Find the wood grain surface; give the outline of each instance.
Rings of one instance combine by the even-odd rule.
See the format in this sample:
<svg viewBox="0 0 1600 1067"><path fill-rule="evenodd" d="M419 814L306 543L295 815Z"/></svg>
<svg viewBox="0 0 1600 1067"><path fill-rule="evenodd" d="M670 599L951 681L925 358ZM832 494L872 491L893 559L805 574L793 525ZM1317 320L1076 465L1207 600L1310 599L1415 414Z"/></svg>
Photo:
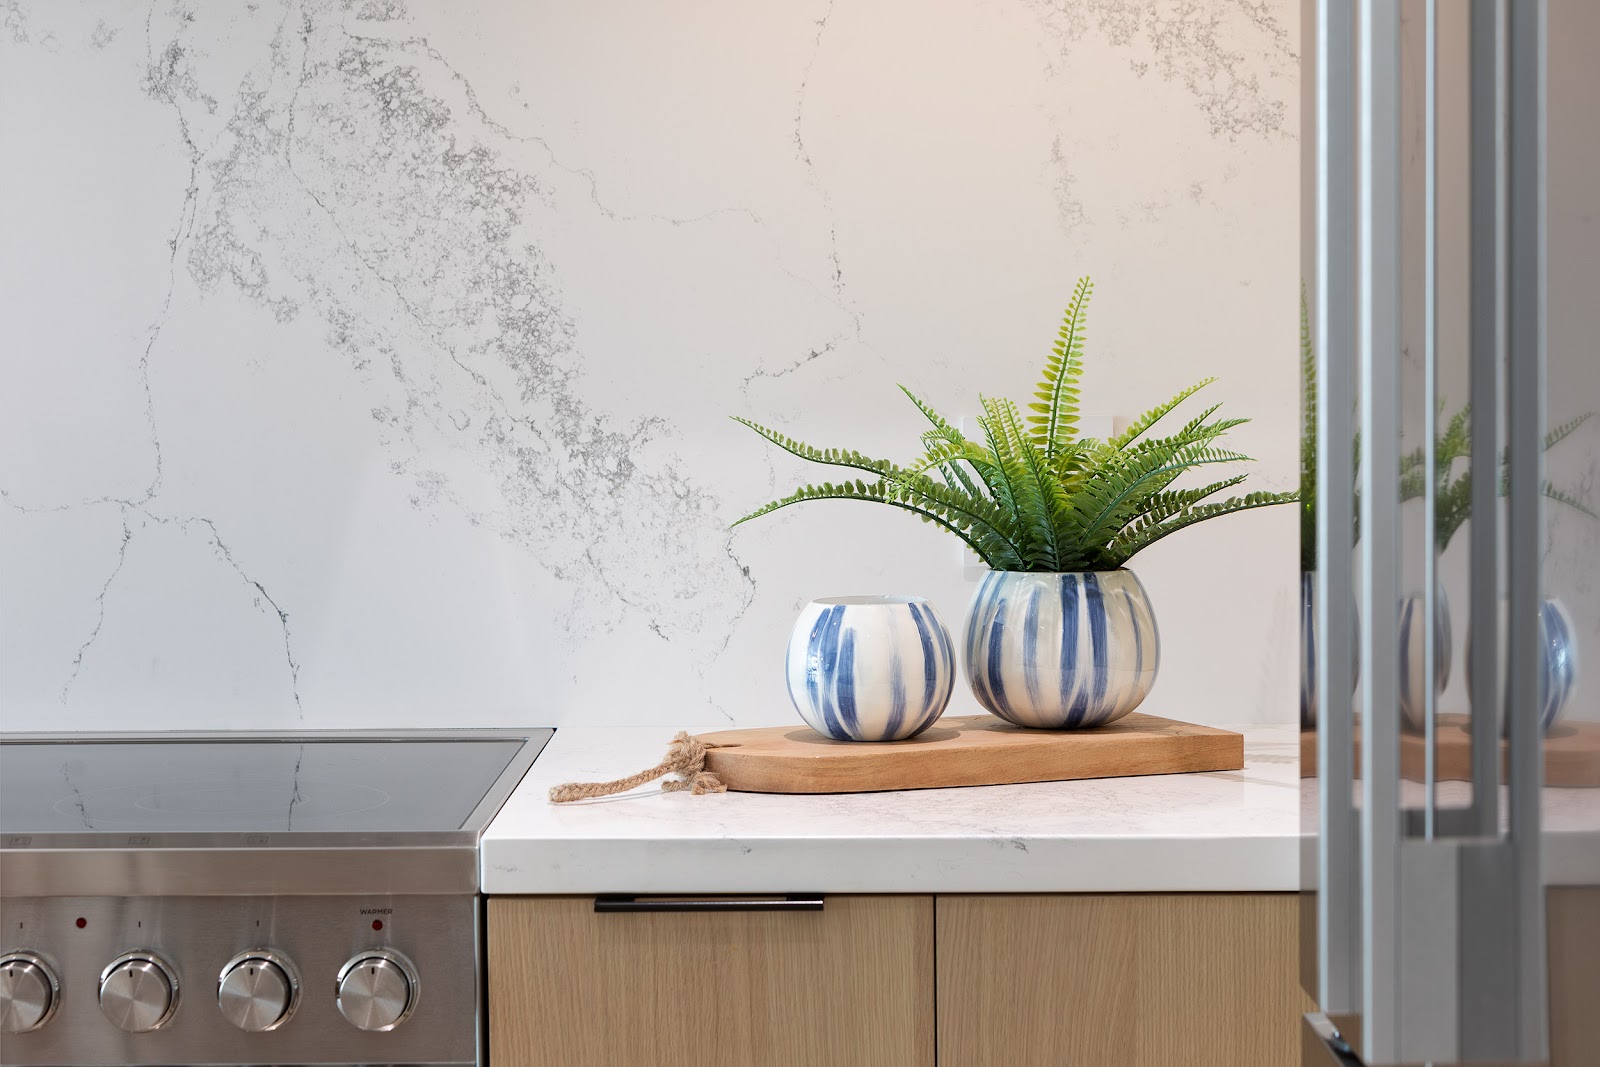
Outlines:
<svg viewBox="0 0 1600 1067"><path fill-rule="evenodd" d="M592 899L495 897L488 902L490 1058L497 1067L869 1067L935 1067L933 899L929 896L868 897L828 896L823 911L595 914Z"/></svg>
<svg viewBox="0 0 1600 1067"><path fill-rule="evenodd" d="M1556 722L1546 735L1543 744L1545 786L1573 788L1600 788L1600 723L1582 722ZM1437 732L1436 774L1439 781L1471 781L1471 740L1468 716L1459 714L1440 714ZM1423 736L1403 731L1401 735L1401 774L1406 780L1425 781L1426 744ZM1301 733L1301 777L1310 777L1315 775L1317 744L1316 730ZM1502 781L1508 748L1502 740ZM1356 761L1359 768L1359 730L1356 739Z"/></svg>
<svg viewBox="0 0 1600 1067"><path fill-rule="evenodd" d="M920 736L906 741L875 743L828 740L805 726L731 730L699 735L702 740L720 746L707 754L707 767L734 791L778 793L834 793L967 786L1240 769L1244 763L1242 734L1133 712L1113 724L1090 730L1045 731L1016 727L990 715L942 718Z"/></svg>
<svg viewBox="0 0 1600 1067"><path fill-rule="evenodd" d="M1300 1017L1312 1007L1297 981L1298 926L1295 894L1127 894L937 897L939 1062L944 1067L1054 1067L1083 1064L1098 1067L1284 1067L1298 1062Z"/></svg>

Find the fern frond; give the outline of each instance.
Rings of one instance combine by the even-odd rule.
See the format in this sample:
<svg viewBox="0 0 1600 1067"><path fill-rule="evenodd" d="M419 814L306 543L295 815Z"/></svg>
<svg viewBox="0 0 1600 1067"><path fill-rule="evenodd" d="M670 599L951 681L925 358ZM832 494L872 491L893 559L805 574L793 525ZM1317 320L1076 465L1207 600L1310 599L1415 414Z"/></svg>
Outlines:
<svg viewBox="0 0 1600 1067"><path fill-rule="evenodd" d="M1041 381L1035 392L1036 402L1028 406L1035 413L1028 417L1033 439L1048 458L1074 438L1079 416L1079 383L1081 379L1087 308L1093 289L1092 281L1085 275L1075 285L1072 299L1064 314L1057 340L1046 363Z"/></svg>
<svg viewBox="0 0 1600 1067"><path fill-rule="evenodd" d="M1124 449L1158 421L1199 390L1215 382L1216 378L1211 376L1181 391L1169 400L1147 411L1127 427L1122 433L1115 436L1109 442L1114 448ZM1208 410L1206 416L1215 411L1216 406Z"/></svg>
<svg viewBox="0 0 1600 1067"><path fill-rule="evenodd" d="M1119 567L1138 552L1169 535L1198 522L1246 510L1294 502L1298 498L1295 492L1275 493L1261 491L1213 504L1203 505L1184 511L1163 523L1153 525L1128 538L1114 540L1108 548L1109 557Z"/></svg>
<svg viewBox="0 0 1600 1067"><path fill-rule="evenodd" d="M1592 518L1600 518L1585 502L1568 492L1545 480L1541 485L1541 492L1546 498L1557 502L1574 509Z"/></svg>
<svg viewBox="0 0 1600 1067"><path fill-rule="evenodd" d="M874 482L859 480L835 484L807 485L736 520L732 525L736 526L793 504L817 500L861 500L890 505L910 512L953 533L994 569L1020 569L1023 561L1015 546L989 523L973 515L970 501L963 507L939 498L942 494L928 494L925 489L880 479Z"/></svg>
<svg viewBox="0 0 1600 1067"><path fill-rule="evenodd" d="M815 463L857 469L882 476L900 471L892 462L873 459L851 450L833 449L818 449L742 417L732 416L733 420L751 429L770 442L798 457Z"/></svg>
<svg viewBox="0 0 1600 1067"><path fill-rule="evenodd" d="M953 444L965 443L965 438L956 427L951 424L904 385L898 385L900 389L929 421L934 428L933 432L943 439Z"/></svg>
<svg viewBox="0 0 1600 1067"><path fill-rule="evenodd" d="M1095 545L1107 542L1132 518L1141 500L1151 493L1161 491L1184 472L1198 466L1242 461L1249 458L1238 453L1196 445L1180 449L1168 455L1154 454L1124 468L1109 470L1099 481L1098 491L1092 493L1087 490L1079 496L1089 497L1096 508L1080 525L1084 545Z"/></svg>
<svg viewBox="0 0 1600 1067"><path fill-rule="evenodd" d="M1564 423L1548 431L1544 440L1544 449L1548 450L1568 436L1592 417L1595 412L1587 412Z"/></svg>
<svg viewBox="0 0 1600 1067"><path fill-rule="evenodd" d="M736 525L796 503L826 499L862 500L900 508L955 534L994 569L1045 571L1094 570L1119 567L1144 546L1190 524L1234 511L1292 501L1296 494L1255 493L1215 503L1215 495L1244 481L1241 474L1193 488L1172 488L1183 473L1208 465L1245 461L1249 457L1221 446L1220 439L1245 419L1217 417L1218 405L1210 406L1169 435L1152 437L1151 428L1213 379L1205 379L1143 414L1121 433L1106 440L1077 437L1086 312L1093 285L1085 278L1079 280L1027 415L1010 401L981 397L980 438L970 439L905 386L900 387L927 421L920 455L903 465L844 449L818 449L744 418L736 419L767 441L806 461L864 472L872 478L806 485L740 519ZM1302 361L1309 365L1309 330L1302 315Z"/></svg>

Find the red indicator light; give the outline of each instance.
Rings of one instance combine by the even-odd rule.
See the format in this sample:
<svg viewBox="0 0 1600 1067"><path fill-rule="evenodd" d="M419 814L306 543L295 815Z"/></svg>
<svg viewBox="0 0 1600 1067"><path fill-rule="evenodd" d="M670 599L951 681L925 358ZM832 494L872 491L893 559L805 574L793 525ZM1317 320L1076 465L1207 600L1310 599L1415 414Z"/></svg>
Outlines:
<svg viewBox="0 0 1600 1067"><path fill-rule="evenodd" d="M86 918L80 917L76 919L75 926L80 929L86 928L87 924Z"/></svg>
<svg viewBox="0 0 1600 1067"><path fill-rule="evenodd" d="M372 923L372 929L375 931L381 931L384 925L383 920L375 919Z"/></svg>

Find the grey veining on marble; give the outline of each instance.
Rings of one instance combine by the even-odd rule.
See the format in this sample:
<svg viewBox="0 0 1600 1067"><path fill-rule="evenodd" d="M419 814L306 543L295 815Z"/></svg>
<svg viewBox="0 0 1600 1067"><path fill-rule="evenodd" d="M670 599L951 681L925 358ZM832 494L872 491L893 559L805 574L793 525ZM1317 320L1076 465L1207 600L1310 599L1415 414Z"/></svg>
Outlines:
<svg viewBox="0 0 1600 1067"><path fill-rule="evenodd" d="M646 786L620 797L553 806L546 798L549 787L566 781L611 780L656 762L665 746L662 730L570 727L559 731L484 837L484 886L489 893L726 892L844 891L851 892L1287 891L1297 890L1300 804L1297 730L1285 727L1247 728L1246 766L1242 771L898 792L795 796L735 793L694 796Z"/></svg>
<svg viewBox="0 0 1600 1067"><path fill-rule="evenodd" d="M968 593L955 549L907 518L825 506L729 532L732 519L812 473L767 452L724 416L742 412L804 437L898 456L915 440L914 412L882 408L902 380L958 415L980 389L1024 394L1072 277L1087 270L1102 281L1093 384L1106 412L1126 417L1202 373L1170 352L1198 347L1221 398L1258 416L1239 444L1260 457L1261 488L1286 488L1294 479L1293 368L1257 373L1278 347L1226 337L1238 320L1273 322L1293 345L1293 4L1069 0L933 13L903 2L828 0L772 10L700 2L662 7L350 0L50 4L0 3L0 134L12 155L0 185L17 223L0 253L8 344L0 359L0 698L9 728L570 722L787 721L778 659L797 606L818 594L887 590L927 593L955 620ZM1141 563L1167 638L1166 683L1201 721L1292 716L1292 517L1262 515ZM1236 614L1233 641L1206 640L1217 604Z"/></svg>

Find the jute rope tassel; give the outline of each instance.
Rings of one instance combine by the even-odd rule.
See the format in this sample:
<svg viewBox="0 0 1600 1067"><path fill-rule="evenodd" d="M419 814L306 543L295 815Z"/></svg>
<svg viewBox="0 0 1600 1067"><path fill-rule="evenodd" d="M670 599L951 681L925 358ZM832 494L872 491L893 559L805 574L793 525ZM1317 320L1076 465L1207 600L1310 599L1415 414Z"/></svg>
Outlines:
<svg viewBox="0 0 1600 1067"><path fill-rule="evenodd" d="M690 791L695 795L726 791L726 786L712 773L704 769L706 754L709 749L722 746L706 743L680 731L670 744L666 758L656 766L625 778L609 782L583 783L569 783L555 786L550 790L549 798L552 803L563 803L618 794L669 774L678 776L662 783L662 791Z"/></svg>

